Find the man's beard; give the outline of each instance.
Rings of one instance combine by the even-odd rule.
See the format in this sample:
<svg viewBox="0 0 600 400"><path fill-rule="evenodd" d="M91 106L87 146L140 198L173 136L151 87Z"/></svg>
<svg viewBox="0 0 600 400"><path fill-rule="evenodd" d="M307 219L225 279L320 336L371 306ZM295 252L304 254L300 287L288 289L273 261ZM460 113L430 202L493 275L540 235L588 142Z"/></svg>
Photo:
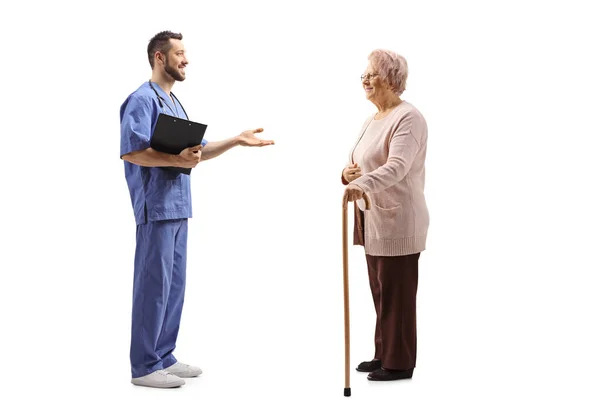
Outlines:
<svg viewBox="0 0 600 400"><path fill-rule="evenodd" d="M167 62L164 68L165 72L175 80L178 81L183 81L185 80L185 76L181 74L181 73L178 69L173 67L168 63L168 59L167 58Z"/></svg>

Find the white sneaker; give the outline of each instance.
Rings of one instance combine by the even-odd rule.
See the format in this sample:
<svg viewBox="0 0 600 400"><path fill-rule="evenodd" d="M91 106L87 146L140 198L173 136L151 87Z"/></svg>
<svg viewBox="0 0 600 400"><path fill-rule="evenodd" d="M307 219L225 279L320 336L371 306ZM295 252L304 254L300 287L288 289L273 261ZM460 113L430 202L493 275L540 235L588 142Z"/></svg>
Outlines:
<svg viewBox="0 0 600 400"><path fill-rule="evenodd" d="M152 387L157 388L173 388L181 386L185 384L185 381L177 376L164 370L158 370L147 375L140 377L136 378L132 378L131 383L135 385L142 386Z"/></svg>
<svg viewBox="0 0 600 400"><path fill-rule="evenodd" d="M164 370L167 371L181 378L189 378L196 377L202 374L202 370L200 368L192 366L178 362L177 362Z"/></svg>

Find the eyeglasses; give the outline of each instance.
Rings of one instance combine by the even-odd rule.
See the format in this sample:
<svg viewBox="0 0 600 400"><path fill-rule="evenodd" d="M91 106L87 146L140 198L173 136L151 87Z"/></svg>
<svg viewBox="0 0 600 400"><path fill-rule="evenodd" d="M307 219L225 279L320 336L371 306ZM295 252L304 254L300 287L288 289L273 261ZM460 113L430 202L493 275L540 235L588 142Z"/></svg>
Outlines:
<svg viewBox="0 0 600 400"><path fill-rule="evenodd" d="M374 73L376 74L369 74L371 73L364 75L361 75L361 82L365 80L365 79L369 81L373 78L379 75L380 74Z"/></svg>

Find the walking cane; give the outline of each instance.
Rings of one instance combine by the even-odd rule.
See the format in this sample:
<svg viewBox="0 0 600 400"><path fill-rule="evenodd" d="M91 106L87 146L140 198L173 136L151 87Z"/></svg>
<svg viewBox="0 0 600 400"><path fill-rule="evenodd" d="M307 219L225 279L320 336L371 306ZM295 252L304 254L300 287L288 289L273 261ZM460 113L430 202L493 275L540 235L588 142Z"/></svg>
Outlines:
<svg viewBox="0 0 600 400"><path fill-rule="evenodd" d="M348 251L347 204L346 196L344 194L343 205L343 275L344 297L344 312L345 334L345 381L344 396L349 397L351 396L350 380L350 337L349 314L349 299L348 276ZM365 202L365 209L370 210L370 200L366 193L363 193L363 199Z"/></svg>

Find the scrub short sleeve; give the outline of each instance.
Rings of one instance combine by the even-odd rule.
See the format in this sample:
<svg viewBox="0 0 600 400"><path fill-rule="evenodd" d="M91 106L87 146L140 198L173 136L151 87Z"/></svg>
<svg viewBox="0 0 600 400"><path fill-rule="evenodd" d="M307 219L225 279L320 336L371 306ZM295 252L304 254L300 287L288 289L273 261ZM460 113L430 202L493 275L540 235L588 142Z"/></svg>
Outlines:
<svg viewBox="0 0 600 400"><path fill-rule="evenodd" d="M146 149L150 147L150 143L152 128L152 122L151 118L152 114L151 106L149 101L146 97L131 96L125 105L124 103L121 113L121 144L120 151L121 157L126 154L132 152Z"/></svg>
<svg viewBox="0 0 600 400"><path fill-rule="evenodd" d="M205 146L208 142L207 140L203 138L201 142L202 146Z"/></svg>

